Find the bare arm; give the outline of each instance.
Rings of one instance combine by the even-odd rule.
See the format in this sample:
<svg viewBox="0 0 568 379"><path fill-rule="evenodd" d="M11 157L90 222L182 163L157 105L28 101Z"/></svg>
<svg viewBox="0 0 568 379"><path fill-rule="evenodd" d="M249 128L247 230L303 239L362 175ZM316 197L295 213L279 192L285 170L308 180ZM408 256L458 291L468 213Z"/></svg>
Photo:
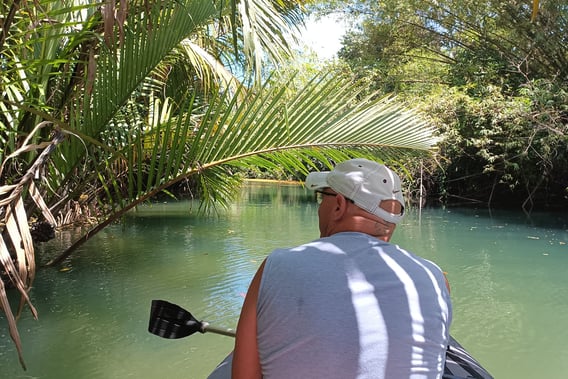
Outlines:
<svg viewBox="0 0 568 379"><path fill-rule="evenodd" d="M449 293L451 293L451 290L449 281L447 277L447 272L444 271L443 273L444 275L445 283Z"/></svg>
<svg viewBox="0 0 568 379"><path fill-rule="evenodd" d="M257 337L257 318L256 310L260 284L265 261L263 261L252 281L248 290L241 312L237 327L235 346L232 367L232 379L261 379L262 375L258 350Z"/></svg>

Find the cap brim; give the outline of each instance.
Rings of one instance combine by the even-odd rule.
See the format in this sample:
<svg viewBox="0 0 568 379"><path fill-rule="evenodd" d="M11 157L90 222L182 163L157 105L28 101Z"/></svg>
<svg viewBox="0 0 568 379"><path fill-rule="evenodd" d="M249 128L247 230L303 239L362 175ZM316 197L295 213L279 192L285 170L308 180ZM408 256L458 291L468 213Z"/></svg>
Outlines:
<svg viewBox="0 0 568 379"><path fill-rule="evenodd" d="M324 188L329 187L329 184L327 182L327 177L329 174L329 172L312 172L306 177L305 186L307 189L312 190L318 190Z"/></svg>

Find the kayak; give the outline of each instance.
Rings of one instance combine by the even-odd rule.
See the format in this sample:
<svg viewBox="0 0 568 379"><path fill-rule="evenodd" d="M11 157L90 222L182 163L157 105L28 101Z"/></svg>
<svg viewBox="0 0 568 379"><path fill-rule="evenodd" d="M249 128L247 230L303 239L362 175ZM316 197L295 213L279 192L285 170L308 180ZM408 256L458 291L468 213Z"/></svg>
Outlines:
<svg viewBox="0 0 568 379"><path fill-rule="evenodd" d="M446 355L446 359L445 368L442 379L493 379L493 376L486 371L451 335ZM232 352L222 361L208 377L207 379L231 379L231 374Z"/></svg>
<svg viewBox="0 0 568 379"><path fill-rule="evenodd" d="M467 378L482 379L493 379L493 376L480 365L451 335L450 337L449 345L446 354L446 361L443 379L463 379Z"/></svg>

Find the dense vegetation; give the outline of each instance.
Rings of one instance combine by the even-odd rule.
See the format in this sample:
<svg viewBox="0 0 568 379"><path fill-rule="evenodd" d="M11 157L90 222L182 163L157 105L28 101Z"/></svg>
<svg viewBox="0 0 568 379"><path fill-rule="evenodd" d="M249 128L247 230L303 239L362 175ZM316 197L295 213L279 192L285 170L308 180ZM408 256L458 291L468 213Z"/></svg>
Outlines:
<svg viewBox="0 0 568 379"><path fill-rule="evenodd" d="M448 204L468 204L497 207L505 206L530 211L537 209L566 209L568 204L568 6L562 2L550 1L530 2L514 0L484 1L459 0L437 1L426 0L346 1L322 1L317 8L321 13L340 12L357 25L344 38L339 56L356 76L367 81L368 89L397 94L424 110L439 131L440 140L438 154L429 162L424 162L428 178L424 182L430 198Z"/></svg>
<svg viewBox="0 0 568 379"><path fill-rule="evenodd" d="M294 59L291 44L305 15L300 0L128 0L102 2L91 0L10 0L0 2L0 263L0 308L4 313L24 367L16 321L17 313L25 309L37 316L29 295L36 269L35 242L52 238L55 228L87 220L92 227L46 264L54 266L65 260L76 247L138 205L182 183L190 186L208 209L229 204L238 187L240 176L234 174L253 168L305 174L309 168L363 154L397 163L417 154L427 154L433 145L432 128L404 105L388 97L366 96L364 85L337 70L315 72L305 81L296 73L268 73L268 69L284 65ZM10 303L6 292L13 289L20 298L19 306Z"/></svg>

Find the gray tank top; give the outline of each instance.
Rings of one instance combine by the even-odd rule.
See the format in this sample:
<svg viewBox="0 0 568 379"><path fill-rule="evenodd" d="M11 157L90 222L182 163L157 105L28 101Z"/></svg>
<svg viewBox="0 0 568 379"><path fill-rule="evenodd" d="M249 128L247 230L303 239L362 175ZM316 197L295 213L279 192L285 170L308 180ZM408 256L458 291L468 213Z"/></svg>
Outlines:
<svg viewBox="0 0 568 379"><path fill-rule="evenodd" d="M259 353L264 379L323 378L327 379L372 378L381 379L422 378L441 378L443 369L451 319L451 304L442 271L433 263L393 245L361 233L344 232L294 248L274 250L267 259L262 278L257 308Z"/></svg>

